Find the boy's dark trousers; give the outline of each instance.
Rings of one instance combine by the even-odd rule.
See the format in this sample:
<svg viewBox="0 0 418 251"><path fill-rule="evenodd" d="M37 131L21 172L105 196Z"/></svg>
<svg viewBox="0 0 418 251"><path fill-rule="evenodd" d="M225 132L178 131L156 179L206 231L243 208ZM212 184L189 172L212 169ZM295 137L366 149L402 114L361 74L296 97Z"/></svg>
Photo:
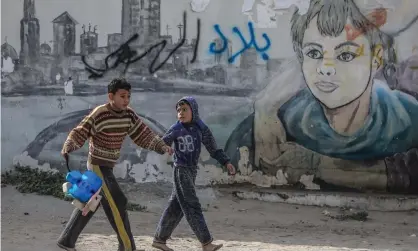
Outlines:
<svg viewBox="0 0 418 251"><path fill-rule="evenodd" d="M188 167L174 166L173 171L174 181L172 193L167 206L159 222L154 239L155 242L165 244L167 239L168 239L183 217L184 216L201 244L204 245L211 243L213 239L208 229L202 212L201 205L195 191L195 181L197 173L197 167Z"/></svg>
<svg viewBox="0 0 418 251"><path fill-rule="evenodd" d="M113 169L110 167L91 165L95 173L102 178L103 183L101 192L102 198L100 203L103 207L105 213L110 223L117 235L119 243L119 251L132 251L136 249L129 222L127 210L127 199L119 186L113 173ZM87 216L83 216L81 211L79 209L75 208L66 226L58 240L58 244L66 247L73 248L81 232L95 213L90 211Z"/></svg>

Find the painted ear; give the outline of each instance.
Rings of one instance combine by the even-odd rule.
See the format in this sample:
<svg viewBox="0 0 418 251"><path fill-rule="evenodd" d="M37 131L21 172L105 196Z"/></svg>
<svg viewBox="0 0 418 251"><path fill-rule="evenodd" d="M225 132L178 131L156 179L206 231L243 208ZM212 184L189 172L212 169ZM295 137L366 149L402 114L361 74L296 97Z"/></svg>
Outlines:
<svg viewBox="0 0 418 251"><path fill-rule="evenodd" d="M374 47L373 52L372 62L373 68L375 68L377 70L381 68L383 64L383 46L379 44Z"/></svg>

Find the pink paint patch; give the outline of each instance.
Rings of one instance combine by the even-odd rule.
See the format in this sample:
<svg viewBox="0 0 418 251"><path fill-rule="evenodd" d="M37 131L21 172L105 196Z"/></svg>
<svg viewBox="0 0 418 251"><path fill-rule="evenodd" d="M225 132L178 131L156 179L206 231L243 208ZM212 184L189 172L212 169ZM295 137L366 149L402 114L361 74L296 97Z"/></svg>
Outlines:
<svg viewBox="0 0 418 251"><path fill-rule="evenodd" d="M378 8L380 9L375 9L374 11L367 15L367 18L370 22L360 29L355 29L352 25L348 24L345 25L345 29L347 37L347 40L351 41L355 39L359 36L371 29L375 28L379 28L385 24L387 19L387 10L382 8Z"/></svg>

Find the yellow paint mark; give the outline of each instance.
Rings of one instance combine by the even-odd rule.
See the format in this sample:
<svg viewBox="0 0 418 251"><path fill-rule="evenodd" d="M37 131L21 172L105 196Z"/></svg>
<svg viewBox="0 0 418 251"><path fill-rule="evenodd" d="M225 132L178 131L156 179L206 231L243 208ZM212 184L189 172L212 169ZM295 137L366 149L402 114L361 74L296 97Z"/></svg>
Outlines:
<svg viewBox="0 0 418 251"><path fill-rule="evenodd" d="M362 45L356 49L355 53L359 56L364 56L364 44L360 44Z"/></svg>
<svg viewBox="0 0 418 251"><path fill-rule="evenodd" d="M414 53L418 51L418 47L416 44L414 47L413 45L412 52L413 53Z"/></svg>
<svg viewBox="0 0 418 251"><path fill-rule="evenodd" d="M383 66L383 46L381 44L377 44L379 45L376 45L374 49L373 54L374 59L378 66L379 68L382 64Z"/></svg>
<svg viewBox="0 0 418 251"><path fill-rule="evenodd" d="M331 66L331 67L335 66L334 61L332 58L326 58L324 57L323 63L324 61L324 66ZM326 52L325 50L324 54L325 56L325 52Z"/></svg>

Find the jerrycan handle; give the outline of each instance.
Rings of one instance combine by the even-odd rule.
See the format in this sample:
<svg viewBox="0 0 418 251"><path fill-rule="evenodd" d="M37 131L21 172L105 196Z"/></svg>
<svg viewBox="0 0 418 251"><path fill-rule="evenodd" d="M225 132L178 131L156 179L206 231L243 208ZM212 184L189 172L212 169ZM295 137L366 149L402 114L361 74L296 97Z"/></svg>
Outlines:
<svg viewBox="0 0 418 251"><path fill-rule="evenodd" d="M66 165L68 172L72 172L71 171L69 167L69 154L65 154L64 156L66 163Z"/></svg>

